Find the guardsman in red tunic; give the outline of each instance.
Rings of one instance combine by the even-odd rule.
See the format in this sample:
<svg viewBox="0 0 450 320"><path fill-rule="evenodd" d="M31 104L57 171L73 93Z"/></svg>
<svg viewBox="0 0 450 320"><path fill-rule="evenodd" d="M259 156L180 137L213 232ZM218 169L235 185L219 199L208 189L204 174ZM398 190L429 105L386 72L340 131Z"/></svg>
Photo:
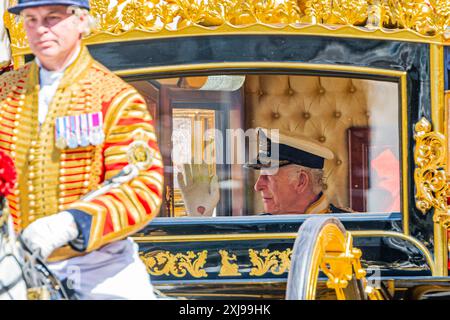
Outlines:
<svg viewBox="0 0 450 320"><path fill-rule="evenodd" d="M49 266L63 280L73 275L72 286L79 298L120 298L149 299L154 297L147 271L137 252L137 245L128 237L141 229L158 214L161 204L163 184L163 166L156 139L154 125L143 98L133 88L92 58L86 47L81 44L82 35L89 29L89 4L87 0L70 1L22 0L16 6L9 8L9 12L22 15L30 47L36 58L17 70L5 73L0 78L0 149L6 151L14 160L18 173L18 182L14 192L8 199L16 230L22 231L22 237L27 245L50 261ZM115 186L102 194L83 199L86 194L97 189L102 182L115 176L134 158L139 158L146 154L151 156L151 163L129 181Z"/></svg>

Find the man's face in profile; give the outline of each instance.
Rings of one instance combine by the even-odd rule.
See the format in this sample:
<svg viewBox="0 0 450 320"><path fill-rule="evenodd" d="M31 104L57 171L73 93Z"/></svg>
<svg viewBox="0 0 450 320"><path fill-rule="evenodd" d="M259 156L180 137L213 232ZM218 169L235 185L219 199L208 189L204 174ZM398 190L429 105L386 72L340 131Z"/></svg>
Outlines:
<svg viewBox="0 0 450 320"><path fill-rule="evenodd" d="M300 208L296 208L299 195L296 186L296 177L292 176L293 172L291 166L284 166L279 168L275 171L271 170L260 170L260 175L254 187L255 190L260 192L263 202L264 208L264 212L272 214L295 213L304 213L302 212L295 212Z"/></svg>

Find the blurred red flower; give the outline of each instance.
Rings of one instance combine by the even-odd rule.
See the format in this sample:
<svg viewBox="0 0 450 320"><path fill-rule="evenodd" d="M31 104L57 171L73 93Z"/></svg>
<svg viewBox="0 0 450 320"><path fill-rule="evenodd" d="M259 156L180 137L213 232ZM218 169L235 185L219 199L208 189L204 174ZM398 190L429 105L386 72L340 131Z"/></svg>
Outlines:
<svg viewBox="0 0 450 320"><path fill-rule="evenodd" d="M16 182L17 176L13 160L4 152L0 151L0 197L5 197L11 194Z"/></svg>

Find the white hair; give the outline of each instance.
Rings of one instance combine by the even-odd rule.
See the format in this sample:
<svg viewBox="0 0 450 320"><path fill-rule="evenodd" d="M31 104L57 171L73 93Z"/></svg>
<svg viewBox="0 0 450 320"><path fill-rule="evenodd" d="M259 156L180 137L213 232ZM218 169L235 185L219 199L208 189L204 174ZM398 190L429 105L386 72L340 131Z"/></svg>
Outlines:
<svg viewBox="0 0 450 320"><path fill-rule="evenodd" d="M75 16L79 18L82 16L86 16L87 18L87 24L85 29L82 34L84 38L85 37L89 36L92 32L93 30L97 28L97 21L90 13L87 9L74 6L70 6L68 10L73 10L72 12Z"/></svg>
<svg viewBox="0 0 450 320"><path fill-rule="evenodd" d="M302 169L304 171L309 175L311 182L312 186L312 190L314 194L318 194L323 191L323 182L324 174L323 169L315 169L295 164L291 165L290 164L287 168L292 171L289 175L289 183L296 183L298 180L298 175Z"/></svg>

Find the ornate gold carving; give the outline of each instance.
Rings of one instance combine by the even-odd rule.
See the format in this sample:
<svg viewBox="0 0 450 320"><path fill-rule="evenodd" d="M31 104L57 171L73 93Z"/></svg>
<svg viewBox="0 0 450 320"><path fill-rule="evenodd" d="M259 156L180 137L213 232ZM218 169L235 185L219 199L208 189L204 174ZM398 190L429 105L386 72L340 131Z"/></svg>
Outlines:
<svg viewBox="0 0 450 320"><path fill-rule="evenodd" d="M429 0L433 9L433 13L431 22L434 28L438 33L442 33L446 36L449 37L449 32L448 28L450 27L450 2L447 0Z"/></svg>
<svg viewBox="0 0 450 320"><path fill-rule="evenodd" d="M450 22L450 3L446 0L413 1L409 0L389 0L388 3L387 17L394 26L398 28L404 28L413 30L423 34L444 33Z"/></svg>
<svg viewBox="0 0 450 320"><path fill-rule="evenodd" d="M217 26L226 25L240 27L251 24L263 24L275 27L282 25L315 24L362 26L367 22L367 28L380 27L387 29L407 29L431 36L438 34L446 35L447 28L450 24L450 4L448 0L311 0L245 0L213 0L205 1L183 0L121 0L117 1L97 0L91 0L92 15L98 20L98 27L92 34L118 35L135 30L151 32L158 32L164 30L176 31L191 26L210 27L213 31ZM7 13L4 19L12 39L13 50L28 48L22 20ZM11 6L15 4L18 0L12 0ZM114 37L109 40L114 41Z"/></svg>
<svg viewBox="0 0 450 320"><path fill-rule="evenodd" d="M310 300L316 299L319 271L322 271L328 278L327 287L334 290L338 300L342 300L355 297L347 296L345 290L353 279L360 280L364 293L361 297L372 299L378 298L372 294L373 288L369 288L368 280L365 278L366 272L362 266L360 260L362 252L353 246L353 238L351 233L346 231L340 222L335 218L330 218L314 217L307 220L300 230L297 241L295 250L301 250L296 252L296 259L293 263L293 268L304 268L301 279L302 285L305 289L300 293L301 299ZM302 230L310 230L311 226L315 228L319 228L319 231L313 238L309 232L302 232ZM292 297L293 292L288 289L287 296L288 299ZM302 247L297 247L300 242Z"/></svg>
<svg viewBox="0 0 450 320"><path fill-rule="evenodd" d="M431 15L431 9L429 5L423 1L399 0L389 0L388 2L390 10L387 12L392 24L399 28L404 28L414 30L424 34L427 34L432 31L430 23Z"/></svg>
<svg viewBox="0 0 450 320"><path fill-rule="evenodd" d="M292 252L292 249L289 248L281 252L277 250L272 252L268 249L264 249L260 251L249 249L249 254L250 260L253 266L249 274L255 276L261 276L269 272L275 275L280 275L288 271L290 267L290 260Z"/></svg>
<svg viewBox="0 0 450 320"><path fill-rule="evenodd" d="M220 271L219 276L223 277L230 276L240 276L241 274L238 270L239 266L235 263L233 263L233 261L237 261L237 258L235 254L230 255L227 250L219 250L219 252L221 256L221 267Z"/></svg>
<svg viewBox="0 0 450 320"><path fill-rule="evenodd" d="M366 0L336 0L333 2L334 6L333 15L336 20L335 24L354 25L362 25L366 20L368 16L368 4Z"/></svg>
<svg viewBox="0 0 450 320"><path fill-rule="evenodd" d="M23 19L19 19L14 15L5 12L3 19L5 27L8 29L10 35L11 41L11 45L16 47L23 48L28 47L28 43L23 26ZM16 1L10 1L10 5L16 4Z"/></svg>
<svg viewBox="0 0 450 320"><path fill-rule="evenodd" d="M310 22L313 24L320 23L326 23L329 18L330 18L332 9L332 0L307 0L305 4L305 11L306 15L310 18Z"/></svg>
<svg viewBox="0 0 450 320"><path fill-rule="evenodd" d="M185 277L188 274L196 278L200 278L207 277L207 272L203 269L208 255L208 250L204 250L197 253L189 250L186 254L180 253L173 254L167 251L162 251L146 253L140 256L147 268L148 273L156 276L167 275L172 275L179 278Z"/></svg>
<svg viewBox="0 0 450 320"><path fill-rule="evenodd" d="M335 290L338 300L345 300L345 295L343 290L347 287L353 276L353 270L356 279L361 279L364 281L364 285L366 288L366 282L365 280L366 272L362 267L360 261L362 254L361 250L353 247L353 239L350 233L346 233L344 245L345 249L342 251L338 250L334 251L330 250L323 253L323 257L320 263L320 268L324 274L328 277L327 287ZM327 246L336 246L336 244L332 243ZM330 235L324 234L325 237Z"/></svg>
<svg viewBox="0 0 450 320"><path fill-rule="evenodd" d="M448 189L445 170L446 166L445 151L446 146L445 137L442 133L432 131L430 122L423 117L415 126L415 135L416 145L414 151L414 158L416 167L414 173L414 177L416 188L416 207L424 214L433 207L442 212L447 212L447 193Z"/></svg>

